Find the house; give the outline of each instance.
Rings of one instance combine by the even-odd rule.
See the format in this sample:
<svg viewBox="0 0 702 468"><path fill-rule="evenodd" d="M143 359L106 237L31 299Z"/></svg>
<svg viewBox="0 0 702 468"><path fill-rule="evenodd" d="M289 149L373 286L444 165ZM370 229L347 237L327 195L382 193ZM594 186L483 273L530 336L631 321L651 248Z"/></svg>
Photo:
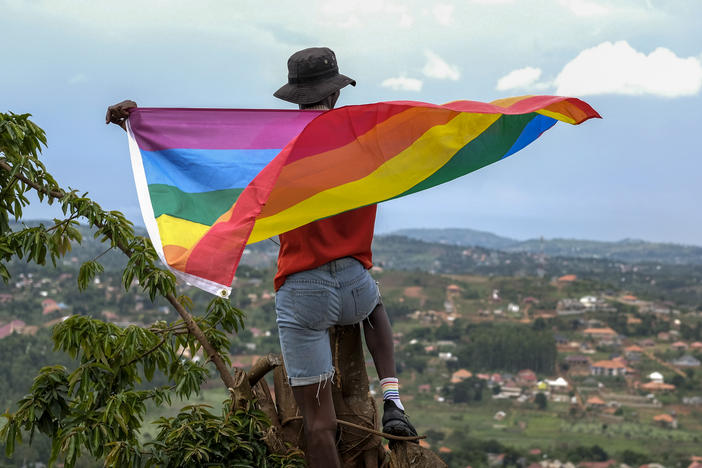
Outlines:
<svg viewBox="0 0 702 468"><path fill-rule="evenodd" d="M524 369L519 371L517 375L517 380L522 383L532 384L537 382L537 376L532 370L528 369Z"/></svg>
<svg viewBox="0 0 702 468"><path fill-rule="evenodd" d="M54 300L49 298L48 298L41 301L42 311L42 315L48 315L52 313L60 310L59 304Z"/></svg>
<svg viewBox="0 0 702 468"><path fill-rule="evenodd" d="M657 335L657 339L661 341L668 341L672 338L671 337L669 332L659 332Z"/></svg>
<svg viewBox="0 0 702 468"><path fill-rule="evenodd" d="M593 363L590 367L590 375L615 376L621 376L626 375L629 370L625 364L618 360L604 360Z"/></svg>
<svg viewBox="0 0 702 468"><path fill-rule="evenodd" d="M687 354L670 362L675 366L680 367L698 367L701 365L701 361L691 355Z"/></svg>
<svg viewBox="0 0 702 468"><path fill-rule="evenodd" d="M641 359L643 353L643 349L637 345L632 345L625 348L624 351L626 358L633 361L637 361Z"/></svg>
<svg viewBox="0 0 702 468"><path fill-rule="evenodd" d="M563 390L567 390L569 386L568 382L562 377L559 377L555 380L549 380L547 379L544 381L548 386L550 390L555 391Z"/></svg>
<svg viewBox="0 0 702 468"><path fill-rule="evenodd" d="M639 388L650 392L661 392L672 391L676 389L675 385L652 381L645 384L640 385Z"/></svg>
<svg viewBox="0 0 702 468"><path fill-rule="evenodd" d="M662 374L658 372L654 372L650 374L649 373L648 377L651 381L661 383L663 383L664 379Z"/></svg>
<svg viewBox="0 0 702 468"><path fill-rule="evenodd" d="M628 314L627 317L627 325L638 325L642 323L642 319L632 316L634 315Z"/></svg>
<svg viewBox="0 0 702 468"><path fill-rule="evenodd" d="M589 367L591 363L590 358L584 355L580 354L574 354L566 357L564 360L569 366L582 368L583 367Z"/></svg>
<svg viewBox="0 0 702 468"><path fill-rule="evenodd" d="M564 336L565 335L556 334L555 336L554 334L554 339L557 346L560 345L568 345L570 341L568 337Z"/></svg>
<svg viewBox="0 0 702 468"><path fill-rule="evenodd" d="M557 281L559 283L571 283L577 280L577 276L573 274L568 274L558 278Z"/></svg>
<svg viewBox="0 0 702 468"><path fill-rule="evenodd" d="M586 402L586 406L597 409L598 408L603 408L606 404L603 400L596 396L592 396L588 398Z"/></svg>
<svg viewBox="0 0 702 468"><path fill-rule="evenodd" d="M669 414L663 413L665 414L660 414L653 417L653 421L665 427L673 428L673 429L677 428L677 421L674 417Z"/></svg>
<svg viewBox="0 0 702 468"><path fill-rule="evenodd" d="M680 341L676 341L678 342L673 343L669 346L672 346L670 347L677 351L683 351L687 350L688 346L685 342Z"/></svg>
<svg viewBox="0 0 702 468"><path fill-rule="evenodd" d="M692 350L698 351L702 351L702 342L697 341L692 343L691 342L689 349Z"/></svg>
<svg viewBox="0 0 702 468"><path fill-rule="evenodd" d="M11 294L0 294L0 304L5 304L3 303L11 302L13 299L13 295Z"/></svg>
<svg viewBox="0 0 702 468"><path fill-rule="evenodd" d="M592 338L601 340L604 339L614 339L618 336L616 332L612 328L608 327L602 328L588 328L583 331L583 334Z"/></svg>
<svg viewBox="0 0 702 468"><path fill-rule="evenodd" d="M26 326L25 322L21 320L12 320L11 322L1 327L0 328L0 340L14 333L22 333L22 332Z"/></svg>
<svg viewBox="0 0 702 468"><path fill-rule="evenodd" d="M451 379L451 383L458 383L468 378L470 378L474 375L471 372L466 369L459 369L452 374Z"/></svg>

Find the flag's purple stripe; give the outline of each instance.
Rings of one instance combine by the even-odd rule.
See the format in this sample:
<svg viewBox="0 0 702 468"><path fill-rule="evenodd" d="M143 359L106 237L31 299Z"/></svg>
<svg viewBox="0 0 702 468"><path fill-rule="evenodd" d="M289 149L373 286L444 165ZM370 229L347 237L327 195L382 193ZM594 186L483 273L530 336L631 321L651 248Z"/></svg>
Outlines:
<svg viewBox="0 0 702 468"><path fill-rule="evenodd" d="M178 148L201 149L269 149L282 148L291 140L300 133L309 122L324 111L317 111L246 109L167 109L137 108L130 113L130 122L140 150L153 151Z"/></svg>

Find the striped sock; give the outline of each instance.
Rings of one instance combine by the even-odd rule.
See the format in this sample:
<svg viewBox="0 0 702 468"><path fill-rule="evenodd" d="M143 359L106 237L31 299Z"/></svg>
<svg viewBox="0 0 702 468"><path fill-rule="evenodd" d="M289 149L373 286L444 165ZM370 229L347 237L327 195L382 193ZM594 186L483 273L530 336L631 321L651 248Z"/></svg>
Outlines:
<svg viewBox="0 0 702 468"><path fill-rule="evenodd" d="M392 400L398 408L404 411L404 408L400 400L399 391L399 380L395 377L388 377L380 380L380 384L383 395L383 400Z"/></svg>

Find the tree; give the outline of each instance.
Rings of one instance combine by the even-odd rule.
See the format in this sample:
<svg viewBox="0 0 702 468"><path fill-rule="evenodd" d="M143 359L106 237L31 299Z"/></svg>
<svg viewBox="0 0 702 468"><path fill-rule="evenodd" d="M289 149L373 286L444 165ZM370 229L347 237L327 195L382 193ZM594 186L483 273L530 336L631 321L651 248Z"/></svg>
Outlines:
<svg viewBox="0 0 702 468"><path fill-rule="evenodd" d="M70 468L84 455L103 460L106 466L190 466L219 465L287 467L302 466L297 409L279 356L269 355L256 362L248 373L238 368L231 372L227 352L231 346L230 337L243 329L245 314L227 299L213 297L202 315L194 315L192 298L178 293L175 275L156 266L157 256L149 239L135 235L132 224L118 211L105 211L85 194L61 188L39 159L42 146L46 144L45 132L29 120L29 114L0 114L0 277L7 282L12 276L6 264L15 257L40 266L56 262L82 240L77 221L82 219L105 246L105 251L80 266L77 289L86 291L92 279L103 270L101 255L112 250L121 251L129 259L122 273L122 286L128 291L135 283L153 301L159 297L168 302L180 318L174 322L158 321L147 327L130 326L125 328L76 314L53 328L53 345L77 361L75 371L60 365L45 366L34 379L30 393L19 401L17 412L5 415L0 436L9 457L27 434L30 444L37 430L51 439L50 466L60 458ZM375 407L369 395L358 327L338 327L332 332L335 348L346 359L338 359L339 378L332 392L337 413L364 423L376 421ZM185 405L177 416L156 421L159 431L154 439L145 443L139 436L148 400L156 405L170 404L175 397L186 398L197 393L213 367L231 396L217 413L205 405ZM349 467L368 459L385 456L380 437L362 432L363 438L348 429L340 440L354 450L342 457ZM59 205L64 216L48 224L11 230L10 217L19 223L32 191L41 202ZM436 456L414 444L404 444L389 454L391 467L405 459L421 457L426 466L442 466ZM277 399L275 405L263 376L274 368ZM200 351L206 356L202 363L181 358L186 348L193 357ZM144 385L144 381L153 383L157 373L167 385ZM338 383L342 376L346 386Z"/></svg>
<svg viewBox="0 0 702 468"><path fill-rule="evenodd" d="M539 410L543 410L547 409L548 401L545 394L541 392L539 392L535 395L534 402Z"/></svg>

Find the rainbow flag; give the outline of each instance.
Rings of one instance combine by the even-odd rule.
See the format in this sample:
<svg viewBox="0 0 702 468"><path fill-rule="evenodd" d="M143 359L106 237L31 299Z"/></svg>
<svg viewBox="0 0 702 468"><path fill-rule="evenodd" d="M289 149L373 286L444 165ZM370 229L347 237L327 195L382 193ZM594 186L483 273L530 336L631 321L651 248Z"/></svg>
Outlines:
<svg viewBox="0 0 702 468"><path fill-rule="evenodd" d="M130 115L127 126L132 163L142 214L151 239L161 259L178 277L206 291L227 298L234 275L245 246L338 213L414 193L449 181L516 153L560 120L574 125L601 116L586 103L574 98L547 96L523 96L486 103L460 100L443 105L406 101L400 101L343 107L330 111L137 108Z"/></svg>

